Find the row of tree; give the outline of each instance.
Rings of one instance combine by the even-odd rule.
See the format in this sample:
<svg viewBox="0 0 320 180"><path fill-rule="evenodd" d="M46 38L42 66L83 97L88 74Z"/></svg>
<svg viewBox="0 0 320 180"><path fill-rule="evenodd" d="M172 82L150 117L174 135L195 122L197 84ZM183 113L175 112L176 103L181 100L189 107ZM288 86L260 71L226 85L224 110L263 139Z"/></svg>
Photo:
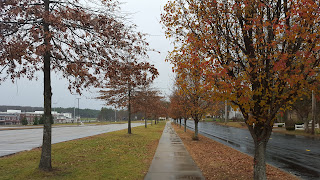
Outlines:
<svg viewBox="0 0 320 180"><path fill-rule="evenodd" d="M142 33L135 31L135 26L128 22L120 12L119 3L114 0L95 0L89 1L67 0L56 1L46 0L6 0L0 2L0 68L1 73L0 82L9 79L13 82L17 78L26 77L30 79L37 79L34 72L43 71L44 95L44 124L42 150L39 166L41 170L48 171L52 170L51 155L51 138L52 104L51 73L55 72L63 75L69 82L69 90L80 94L84 88L93 87L104 88L108 90L100 92L107 97L112 102L118 101L120 106L127 106L129 113L129 123L130 121L131 103L134 93L133 89L142 84L150 84L158 75L157 68L143 60L147 57L147 51L151 50ZM123 100L123 95L128 95L129 101ZM115 99L110 97L117 93Z"/></svg>
<svg viewBox="0 0 320 180"><path fill-rule="evenodd" d="M134 78L130 78L133 74L127 74L128 78L131 79L131 82L120 84L117 85L113 84L109 86L108 90L101 90L98 98L106 101L106 105L112 105L118 108L126 108L127 115L128 121L128 133L131 134L131 123L132 115L140 117L145 120L145 127L147 127L147 119L153 119L157 120L160 117L167 117L168 102L166 102L163 96L161 96L160 92L149 87L151 81L146 81L142 84L137 83L137 84L133 82ZM114 111L110 109L103 109L100 111L104 111L105 116L116 116Z"/></svg>
<svg viewBox="0 0 320 180"><path fill-rule="evenodd" d="M43 114L42 116L38 118L39 117L35 117L33 121L33 124L31 125L39 125L44 124L44 120L45 118ZM27 119L28 118L24 117L20 120L20 123L23 125L27 125L29 124ZM52 124L54 124L53 117L51 123Z"/></svg>
<svg viewBox="0 0 320 180"><path fill-rule="evenodd" d="M79 114L81 118L97 118L100 112L99 110L91 109L79 109L74 107L64 108L60 107L57 107L53 109L59 113L72 113L74 116L74 112L77 116Z"/></svg>
<svg viewBox="0 0 320 180"><path fill-rule="evenodd" d="M195 125L199 121L199 117L208 106L215 102L224 102L225 100L240 109L253 139L255 148L254 163L254 179L266 179L265 155L267 144L271 134L273 125L280 110L286 110L298 99L316 89L315 85L319 83L320 44L319 27L320 13L320 2L316 0L243 0L228 1L224 0L180 0L176 1L169 1L165 7L162 16L162 22L166 28L166 37L173 39L174 49L167 59L174 64L174 70L178 73L177 82L178 86L176 94L181 95L181 99L187 100L189 106L187 110L178 107L182 112L183 117L185 110L195 121Z"/></svg>

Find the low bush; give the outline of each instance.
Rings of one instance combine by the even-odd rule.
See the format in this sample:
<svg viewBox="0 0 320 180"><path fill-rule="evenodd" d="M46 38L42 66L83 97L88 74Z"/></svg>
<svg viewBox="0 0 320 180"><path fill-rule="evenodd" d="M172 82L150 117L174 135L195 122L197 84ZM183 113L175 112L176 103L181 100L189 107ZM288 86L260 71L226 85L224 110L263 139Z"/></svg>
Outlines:
<svg viewBox="0 0 320 180"><path fill-rule="evenodd" d="M289 131L294 131L295 129L295 127L293 126L290 126L286 127L286 130Z"/></svg>
<svg viewBox="0 0 320 180"><path fill-rule="evenodd" d="M28 122L25 116L21 121L21 124L24 125L28 125Z"/></svg>

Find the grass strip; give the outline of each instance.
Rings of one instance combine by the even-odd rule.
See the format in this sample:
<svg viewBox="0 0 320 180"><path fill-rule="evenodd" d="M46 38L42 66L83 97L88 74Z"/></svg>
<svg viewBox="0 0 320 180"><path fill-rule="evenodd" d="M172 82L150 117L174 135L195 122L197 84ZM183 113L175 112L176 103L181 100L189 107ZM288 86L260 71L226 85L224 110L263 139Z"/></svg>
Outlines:
<svg viewBox="0 0 320 180"><path fill-rule="evenodd" d="M84 138L52 145L52 165L54 170L50 172L42 172L37 169L40 159L41 148L39 148L15 154L11 156L0 158L0 179L75 179L143 179L148 170L156 150L160 137L166 123L162 122L156 125L146 127L142 126L133 128L133 134L127 134L127 129Z"/></svg>

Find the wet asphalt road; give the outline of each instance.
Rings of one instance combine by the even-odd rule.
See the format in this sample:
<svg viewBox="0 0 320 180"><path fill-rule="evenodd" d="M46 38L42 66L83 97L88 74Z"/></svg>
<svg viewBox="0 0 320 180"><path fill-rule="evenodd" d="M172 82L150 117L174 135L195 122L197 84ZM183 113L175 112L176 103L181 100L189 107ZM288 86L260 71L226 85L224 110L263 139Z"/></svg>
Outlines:
<svg viewBox="0 0 320 180"><path fill-rule="evenodd" d="M43 129L42 128L38 129L30 129L8 130L0 130L0 157L3 156L13 154L17 152L28 150L41 146L42 144ZM100 134L119 130L126 129L129 124L111 124L109 125L79 126L65 127L56 127L52 128L52 144L81 138ZM144 123L132 123L132 127L144 125Z"/></svg>
<svg viewBox="0 0 320 180"><path fill-rule="evenodd" d="M271 136L267 146L267 153L266 158L268 163L293 174L303 179L313 180L314 179L320 179L320 140L305 137L301 136L290 135L286 135L278 133L273 133ZM240 151L253 156L254 152L254 146L252 138L248 130L236 128L217 125L218 124L207 122L199 122L199 133L212 139L227 145ZM187 127L194 130L194 125L193 121L187 121Z"/></svg>

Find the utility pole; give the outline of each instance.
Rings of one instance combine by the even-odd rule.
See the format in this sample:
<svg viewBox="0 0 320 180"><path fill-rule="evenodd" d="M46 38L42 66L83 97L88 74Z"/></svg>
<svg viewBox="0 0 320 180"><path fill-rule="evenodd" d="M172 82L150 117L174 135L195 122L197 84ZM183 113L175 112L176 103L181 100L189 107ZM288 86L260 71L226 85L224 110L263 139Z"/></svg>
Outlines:
<svg viewBox="0 0 320 180"><path fill-rule="evenodd" d="M79 106L79 102L80 98L77 98L78 102L78 117L80 121L80 119ZM77 123L79 126L79 122L77 118Z"/></svg>
<svg viewBox="0 0 320 180"><path fill-rule="evenodd" d="M74 107L74 114L73 112L74 118L74 122L76 118L75 109L75 104Z"/></svg>
<svg viewBox="0 0 320 180"><path fill-rule="evenodd" d="M316 102L314 94L314 92L312 89L312 123L311 134L314 135L315 133L315 128L316 114ZM309 124L308 122L307 124Z"/></svg>

